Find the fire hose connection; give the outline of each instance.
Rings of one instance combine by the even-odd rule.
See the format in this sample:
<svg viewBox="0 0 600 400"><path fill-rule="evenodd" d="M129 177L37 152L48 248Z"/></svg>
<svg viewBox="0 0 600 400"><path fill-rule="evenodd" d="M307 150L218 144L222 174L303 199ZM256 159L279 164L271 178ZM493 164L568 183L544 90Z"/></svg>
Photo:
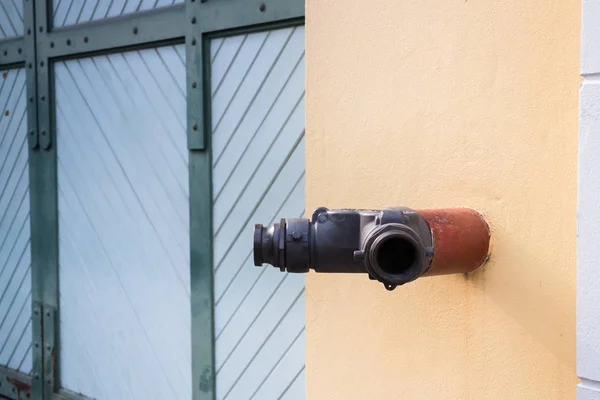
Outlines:
<svg viewBox="0 0 600 400"><path fill-rule="evenodd" d="M311 269L323 273L367 273L370 279L379 281L389 290L424 276L429 276L471 272L483 265L488 257L490 232L487 224L481 215L474 210L462 208L448 209L416 210L400 207L375 210L336 209L317 208L310 219L298 218L281 219L279 223L266 226L257 223L254 232L254 262L256 266L270 264L284 272L305 273Z"/></svg>

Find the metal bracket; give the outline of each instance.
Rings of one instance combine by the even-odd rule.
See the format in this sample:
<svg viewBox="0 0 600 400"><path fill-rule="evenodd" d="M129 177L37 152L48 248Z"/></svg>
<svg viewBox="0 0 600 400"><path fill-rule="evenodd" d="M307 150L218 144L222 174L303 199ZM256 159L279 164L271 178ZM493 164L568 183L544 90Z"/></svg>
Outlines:
<svg viewBox="0 0 600 400"><path fill-rule="evenodd" d="M116 17L61 28L49 32L38 40L42 47L44 55L49 58L81 57L85 55L104 53L121 49L146 47L151 44L155 45L162 42L179 41L184 37L184 7L180 4Z"/></svg>
<svg viewBox="0 0 600 400"><path fill-rule="evenodd" d="M203 150L206 148L205 137L206 133L203 128L203 118L205 118L204 99L206 71L204 69L203 55L209 52L203 47L208 46L207 42L203 41L203 35L202 28L198 22L199 17L206 6L205 1L188 0L185 5L186 61L186 84L187 94L186 98L187 114L187 137L188 149L193 150Z"/></svg>
<svg viewBox="0 0 600 400"><path fill-rule="evenodd" d="M50 25L50 19L51 3L46 0L34 0L36 19L34 29L35 33L36 65L37 91L38 130L39 144L42 150L47 150L51 148L53 140L53 134L50 115L50 104L51 84L50 71L51 73L49 58L45 55L43 43L48 36L48 30Z"/></svg>
<svg viewBox="0 0 600 400"><path fill-rule="evenodd" d="M57 364L56 360L57 356L55 338L56 340L56 327L57 329L56 318L57 314L55 308L45 305L43 312L43 361L44 381L43 383L45 398L49 398L57 389L56 385L57 379Z"/></svg>
<svg viewBox="0 0 600 400"><path fill-rule="evenodd" d="M42 318L43 307L40 302L34 301L32 306L33 310L32 317L32 393L36 394L41 394L43 390L42 380L43 378L43 352L42 348L43 338L43 322Z"/></svg>
<svg viewBox="0 0 600 400"><path fill-rule="evenodd" d="M48 65L48 60L41 56L38 59L37 87L38 93L38 111L40 115L49 116L46 118L40 118L38 121L38 127L39 131L38 135L39 139L39 144L42 149L47 150L51 148L53 140L53 130L51 118L49 118L51 114L49 105L51 92L50 87L50 66Z"/></svg>
<svg viewBox="0 0 600 400"><path fill-rule="evenodd" d="M22 40L24 47L24 64L26 75L27 111L27 136L29 148L33 150L38 148L39 142L37 124L37 103L36 66L36 41L34 1L23 1L24 25L24 36Z"/></svg>
<svg viewBox="0 0 600 400"><path fill-rule="evenodd" d="M25 42L23 36L0 41L0 67L4 68L11 65L23 63L25 59Z"/></svg>

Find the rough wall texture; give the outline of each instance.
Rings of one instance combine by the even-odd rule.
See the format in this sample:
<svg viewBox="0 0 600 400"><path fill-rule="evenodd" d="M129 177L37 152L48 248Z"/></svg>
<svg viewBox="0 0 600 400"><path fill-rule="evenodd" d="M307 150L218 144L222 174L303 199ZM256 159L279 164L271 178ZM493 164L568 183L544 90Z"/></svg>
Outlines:
<svg viewBox="0 0 600 400"><path fill-rule="evenodd" d="M520 399L566 400L575 398L575 287L576 187L580 6L577 0L483 2L475 0L437 1L383 1L307 0L307 207L372 207L403 205L419 208L467 206L481 211L492 225L493 255L487 267L469 276L424 278L390 293L364 276L309 275L307 282L307 399Z"/></svg>

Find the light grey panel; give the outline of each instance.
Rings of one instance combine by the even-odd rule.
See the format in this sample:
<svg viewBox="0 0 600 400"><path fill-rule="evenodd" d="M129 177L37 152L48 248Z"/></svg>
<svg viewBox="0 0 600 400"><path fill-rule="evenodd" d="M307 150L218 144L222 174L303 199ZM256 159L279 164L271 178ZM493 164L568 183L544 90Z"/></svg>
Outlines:
<svg viewBox="0 0 600 400"><path fill-rule="evenodd" d="M53 7L54 23L54 27L60 27L83 23L95 20L99 20L142 11L150 10L156 8L168 6L179 3L183 3L183 0L52 0Z"/></svg>
<svg viewBox="0 0 600 400"><path fill-rule="evenodd" d="M284 400L302 400L306 397L302 394L305 386L305 368L303 367L296 375L290 383L284 390L280 398Z"/></svg>
<svg viewBox="0 0 600 400"><path fill-rule="evenodd" d="M216 382L218 399L254 399L305 398L304 382L297 383L298 376L303 373L305 360L305 312L304 279L302 275L284 274L271 267L259 268L253 266L251 234L255 222L272 223L283 217L299 217L305 214L304 144L304 27L298 27L216 39L211 42L213 187L215 327Z"/></svg>
<svg viewBox="0 0 600 400"><path fill-rule="evenodd" d="M25 71L20 68L1 72L0 85L0 240L0 364L29 374L32 368L31 347L32 340L31 325L31 262L30 245L28 149L26 142L26 108Z"/></svg>
<svg viewBox="0 0 600 400"><path fill-rule="evenodd" d="M61 379L63 387L99 399L191 399L191 317L190 312L188 160L185 125L185 66L182 46L139 51L61 62L55 65L56 82L59 213L59 239L61 330Z"/></svg>
<svg viewBox="0 0 600 400"><path fill-rule="evenodd" d="M23 0L0 0L0 40L23 35L24 31L23 12Z"/></svg>

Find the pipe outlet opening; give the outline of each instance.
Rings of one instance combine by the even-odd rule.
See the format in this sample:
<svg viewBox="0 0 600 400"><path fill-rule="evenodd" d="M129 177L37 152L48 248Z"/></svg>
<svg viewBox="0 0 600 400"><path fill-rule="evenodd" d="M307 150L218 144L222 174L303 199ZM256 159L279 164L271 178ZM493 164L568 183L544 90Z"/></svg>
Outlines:
<svg viewBox="0 0 600 400"><path fill-rule="evenodd" d="M397 275L406 273L411 269L417 260L418 256L418 250L413 241L403 237L396 237L398 236L385 239L377 248L376 253L376 261L380 269L388 274Z"/></svg>

